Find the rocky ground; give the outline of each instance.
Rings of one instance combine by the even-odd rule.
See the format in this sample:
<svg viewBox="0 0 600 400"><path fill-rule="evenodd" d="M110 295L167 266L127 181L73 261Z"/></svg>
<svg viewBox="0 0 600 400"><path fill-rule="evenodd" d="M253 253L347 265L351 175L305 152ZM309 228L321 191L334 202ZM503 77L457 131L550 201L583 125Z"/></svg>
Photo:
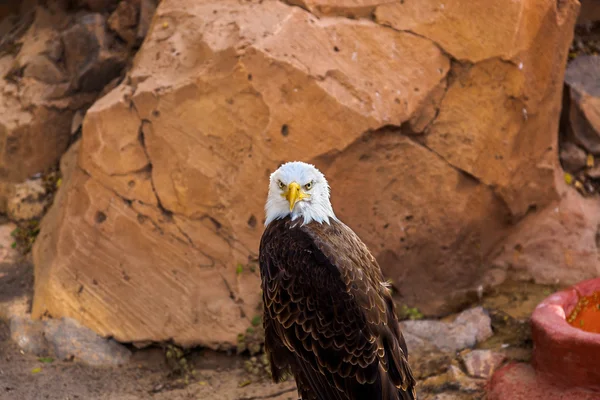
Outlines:
<svg viewBox="0 0 600 400"><path fill-rule="evenodd" d="M85 328L71 329L64 323L60 330L59 339L50 335L47 326L43 336L40 331L17 324L19 314L25 317L30 302L33 276L31 263L7 244L6 232L15 228L9 224L1 227L0 232L4 232L4 245L1 249L5 260L0 265L0 392L0 399L38 400L43 399L137 400L142 399L217 399L222 400L295 399L294 383L290 381L277 385L270 383L261 366L260 353L251 358L247 351L242 356L199 349L182 351L175 347L164 345L138 350L131 346L126 347L92 336L82 339L88 334ZM412 357L413 368L420 381L421 400L483 399L487 379L497 366L510 360L526 361L530 358L531 345L527 320L535 305L556 288L521 282L507 282L481 298L462 313L439 320L423 320L418 310L399 306L399 311L405 319L402 324ZM108 365L120 362L125 352L127 361L120 365ZM102 346L104 342L118 347ZM90 367L91 362L103 365ZM77 343L85 343L80 349ZM43 323L36 327L43 329Z"/></svg>
<svg viewBox="0 0 600 400"><path fill-rule="evenodd" d="M178 373L169 366L164 352L159 348L137 352L128 365L118 368L97 368L81 365L73 362L41 360L38 357L22 354L14 343L10 341L8 325L3 320L0 324L0 399L13 400L36 400L40 399L59 400L87 399L85 400L129 400L154 399L171 400L194 399L245 400L267 398L281 400L293 398L294 386L292 382L279 385L257 382L244 386L246 379L241 359L212 352L194 352L189 359L196 372L196 379L188 385L183 382Z"/></svg>

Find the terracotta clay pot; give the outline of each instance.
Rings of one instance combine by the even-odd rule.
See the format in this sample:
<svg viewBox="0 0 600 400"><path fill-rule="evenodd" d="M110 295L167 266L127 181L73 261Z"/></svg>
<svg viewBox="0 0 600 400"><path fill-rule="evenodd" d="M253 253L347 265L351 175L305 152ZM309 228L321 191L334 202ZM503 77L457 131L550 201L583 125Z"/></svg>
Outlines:
<svg viewBox="0 0 600 400"><path fill-rule="evenodd" d="M532 363L537 373L547 378L555 384L571 387L577 387L600 392L600 334L587 332L570 325L566 319L576 306L579 300L579 296L588 296L600 290L600 277L579 283L566 290L552 294L540 303L534 311L531 318L532 334L534 346Z"/></svg>
<svg viewBox="0 0 600 400"><path fill-rule="evenodd" d="M600 400L600 393L590 390L574 387L570 387L554 385L549 379L546 379L536 372L530 364L522 363L510 363L496 371L489 384L488 391L487 400Z"/></svg>

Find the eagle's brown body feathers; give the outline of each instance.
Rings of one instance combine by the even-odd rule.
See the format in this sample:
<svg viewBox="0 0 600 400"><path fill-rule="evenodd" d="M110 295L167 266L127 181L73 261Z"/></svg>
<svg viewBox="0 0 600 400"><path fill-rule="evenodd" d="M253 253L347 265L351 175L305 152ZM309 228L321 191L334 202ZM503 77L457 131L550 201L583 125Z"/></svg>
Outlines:
<svg viewBox="0 0 600 400"><path fill-rule="evenodd" d="M416 399L415 382L407 358L407 349L394 312L394 304L388 290L382 285L383 279L379 266L365 245L352 230L339 221L332 220L331 224L312 222L303 226L300 219L293 221L288 217L270 222L264 233L260 245L260 261L264 306L265 348L270 357L273 379L278 382L282 374L288 371L294 375L302 400L399 400Z"/></svg>

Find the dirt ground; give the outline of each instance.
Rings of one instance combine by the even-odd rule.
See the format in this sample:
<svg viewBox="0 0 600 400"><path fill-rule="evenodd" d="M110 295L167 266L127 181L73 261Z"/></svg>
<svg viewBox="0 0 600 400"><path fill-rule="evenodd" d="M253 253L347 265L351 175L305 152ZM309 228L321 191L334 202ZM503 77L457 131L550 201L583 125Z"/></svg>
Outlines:
<svg viewBox="0 0 600 400"><path fill-rule="evenodd" d="M244 368L244 357L204 350L195 350L184 356L194 372L194 376L188 375L188 383L184 382L185 375L178 371L165 355L165 349L158 347L134 351L133 359L128 365L115 368L94 368L71 362L58 361L44 362L34 356L25 354L11 341L8 322L0 317L0 400L6 400L139 400L143 399L162 400L202 399L229 400L250 400L269 399L278 400L297 399L294 383L290 381L277 385L264 380L250 379ZM526 326L520 322L508 323L504 321L525 321L537 303L556 288L544 287L523 282L508 282L485 295L480 304L489 310L492 319L501 323L492 323L496 334L489 340L479 345L483 348L499 348L502 343L515 341L517 354L507 354L510 358L527 361L531 344L527 344L528 332L517 332ZM20 298L30 298L33 284L32 268L29 262L17 263L0 263L0 312L3 304L9 304Z"/></svg>
<svg viewBox="0 0 600 400"><path fill-rule="evenodd" d="M207 351L193 354L190 358L190 362L195 368L197 381L188 385L179 382L178 375L167 365L163 350L158 348L136 352L132 361L129 365L118 368L93 368L70 362L54 361L50 363L41 363L36 357L22 354L9 338L8 325L4 322L0 322L0 399L13 400L138 400L145 399L168 400L199 399L246 400L270 399L277 400L297 399L293 382L288 382L277 385L266 382L254 382L242 387L247 381L241 358ZM37 368L41 368L40 372L35 372Z"/></svg>

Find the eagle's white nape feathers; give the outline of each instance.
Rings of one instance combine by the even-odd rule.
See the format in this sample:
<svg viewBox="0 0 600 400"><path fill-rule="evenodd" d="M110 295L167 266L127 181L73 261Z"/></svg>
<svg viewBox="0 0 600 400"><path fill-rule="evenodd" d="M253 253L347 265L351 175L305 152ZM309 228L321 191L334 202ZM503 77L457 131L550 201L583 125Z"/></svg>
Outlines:
<svg viewBox="0 0 600 400"><path fill-rule="evenodd" d="M324 175L315 166L302 162L295 161L283 164L276 171L271 174L269 186L269 191L265 207L266 217L265 226L274 220L290 216L292 220L302 217L304 225L312 221L329 224L330 219L337 219L333 211L330 201L330 187ZM300 186L302 192L310 196L297 202L290 212L290 204L284 195L288 185L295 182ZM310 183L312 187L307 190L305 186Z"/></svg>

